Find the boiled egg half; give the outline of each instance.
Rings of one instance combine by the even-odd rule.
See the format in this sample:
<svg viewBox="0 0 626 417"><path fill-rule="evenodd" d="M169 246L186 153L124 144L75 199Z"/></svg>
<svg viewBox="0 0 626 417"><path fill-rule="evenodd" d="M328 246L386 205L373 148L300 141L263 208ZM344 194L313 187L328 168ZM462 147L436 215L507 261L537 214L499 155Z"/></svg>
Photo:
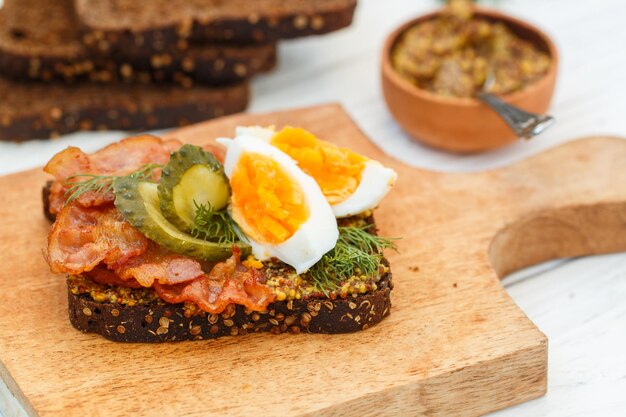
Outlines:
<svg viewBox="0 0 626 417"><path fill-rule="evenodd" d="M315 180L301 170L293 159L278 148L252 135L243 132L232 139L218 139L219 142L227 147L224 165L225 172L230 182L231 192L230 213L251 245L253 254L258 260L264 260L274 257L294 267L298 274L303 273L320 260L323 255L335 247L338 237L337 221L329 204Z"/></svg>
<svg viewBox="0 0 626 417"><path fill-rule="evenodd" d="M237 135L253 136L268 143L284 152L292 158L304 172L315 179L331 207L335 216L341 218L355 215L376 207L394 185L397 178L396 172L389 168L384 167L381 163L349 150L321 140L311 133L301 128L286 127L276 133L273 128L253 127L237 127Z"/></svg>

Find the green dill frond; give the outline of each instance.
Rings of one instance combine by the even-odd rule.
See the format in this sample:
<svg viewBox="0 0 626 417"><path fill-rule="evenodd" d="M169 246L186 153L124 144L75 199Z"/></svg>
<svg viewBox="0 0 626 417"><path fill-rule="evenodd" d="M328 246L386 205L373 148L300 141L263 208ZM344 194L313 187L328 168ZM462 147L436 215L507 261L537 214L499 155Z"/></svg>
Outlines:
<svg viewBox="0 0 626 417"><path fill-rule="evenodd" d="M386 249L398 250L394 242L398 238L389 238L381 237L372 233L373 225L369 224L364 226L339 226L339 241L357 248L367 253L379 253Z"/></svg>
<svg viewBox="0 0 626 417"><path fill-rule="evenodd" d="M233 244L238 242L238 236L236 232L236 224L229 215L226 210L216 211L208 204L198 204L194 201L196 209L194 221L194 226L191 232L192 236L201 239L223 243Z"/></svg>
<svg viewBox="0 0 626 417"><path fill-rule="evenodd" d="M68 185L73 184L65 191L66 200L65 205L66 205L75 200L82 195L90 191L106 193L113 190L113 184L114 176L104 176L89 174L79 174L68 177L63 184ZM82 178L82 181L69 181L77 178Z"/></svg>
<svg viewBox="0 0 626 417"><path fill-rule="evenodd" d="M306 274L318 290L327 294L338 288L341 282L355 275L378 276L380 266L383 256L383 249L397 249L393 239L381 237L370 233L371 225L361 227L339 227L339 236L336 246L321 258Z"/></svg>
<svg viewBox="0 0 626 417"><path fill-rule="evenodd" d="M65 205L75 200L85 193L92 192L104 193L113 192L113 183L115 179L124 177L135 178L141 181L150 181L153 177L153 170L163 168L162 164L149 163L144 165L137 170L125 176L85 174L79 174L73 175L65 179L64 185L69 187L65 192L66 200Z"/></svg>

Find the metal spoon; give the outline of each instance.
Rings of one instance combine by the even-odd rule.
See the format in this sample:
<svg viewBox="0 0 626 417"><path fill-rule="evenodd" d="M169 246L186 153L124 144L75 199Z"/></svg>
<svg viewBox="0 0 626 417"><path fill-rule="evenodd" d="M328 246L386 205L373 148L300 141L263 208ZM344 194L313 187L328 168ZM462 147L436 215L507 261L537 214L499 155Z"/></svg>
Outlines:
<svg viewBox="0 0 626 417"><path fill-rule="evenodd" d="M476 97L492 108L520 138L528 140L541 133L554 123L555 119L549 115L540 115L527 112L505 102L496 96L488 92L495 82L495 78L492 72L489 70L481 91L476 94Z"/></svg>

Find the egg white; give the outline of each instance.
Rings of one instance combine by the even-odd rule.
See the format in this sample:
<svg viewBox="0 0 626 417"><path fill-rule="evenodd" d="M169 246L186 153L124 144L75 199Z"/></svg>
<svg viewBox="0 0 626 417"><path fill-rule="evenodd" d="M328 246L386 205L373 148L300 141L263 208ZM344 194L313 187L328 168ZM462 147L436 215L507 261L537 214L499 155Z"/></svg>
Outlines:
<svg viewBox="0 0 626 417"><path fill-rule="evenodd" d="M269 143L276 132L273 127L249 126L238 126L235 131L236 137L243 136L249 136L257 138L265 142Z"/></svg>
<svg viewBox="0 0 626 417"><path fill-rule="evenodd" d="M361 174L361 179L355 191L348 197L344 200L331 206L335 216L339 218L353 216L375 208L391 189L395 183L397 176L396 172L392 169L385 167L377 161L373 160L367 160Z"/></svg>
<svg viewBox="0 0 626 417"><path fill-rule="evenodd" d="M218 142L226 146L227 150L224 165L226 175L230 179L241 156L245 153L256 153L270 158L279 164L283 172L289 176L302 190L309 213L309 217L290 238L279 244L273 244L257 241L246 235L252 248L253 255L260 260L264 260L274 257L293 267L298 274L305 272L312 266L320 260L322 256L335 247L338 237L337 221L330 206L315 180L301 170L293 159L279 149L252 135L239 131L235 139L218 139ZM244 233L252 228L241 218L235 218Z"/></svg>

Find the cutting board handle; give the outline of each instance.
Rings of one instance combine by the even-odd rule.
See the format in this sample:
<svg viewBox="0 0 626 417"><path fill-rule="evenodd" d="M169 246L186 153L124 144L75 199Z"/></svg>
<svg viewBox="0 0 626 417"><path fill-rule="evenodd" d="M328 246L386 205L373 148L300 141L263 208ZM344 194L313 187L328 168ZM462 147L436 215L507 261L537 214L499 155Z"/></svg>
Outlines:
<svg viewBox="0 0 626 417"><path fill-rule="evenodd" d="M626 251L626 140L615 138L588 138L571 142L509 167L485 174L497 177L498 198L505 209L505 226L499 229L490 246L491 263L500 277L527 266L552 259Z"/></svg>

